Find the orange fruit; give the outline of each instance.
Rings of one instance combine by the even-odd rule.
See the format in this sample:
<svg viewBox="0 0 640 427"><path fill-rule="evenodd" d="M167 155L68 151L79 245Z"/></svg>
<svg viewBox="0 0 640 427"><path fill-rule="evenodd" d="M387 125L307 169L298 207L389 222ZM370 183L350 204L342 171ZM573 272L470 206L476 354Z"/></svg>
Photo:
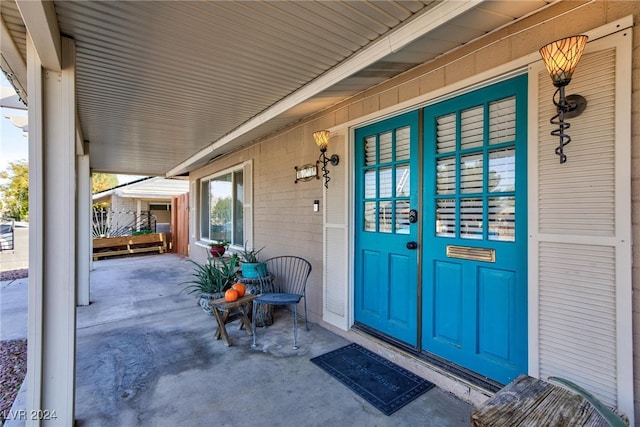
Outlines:
<svg viewBox="0 0 640 427"><path fill-rule="evenodd" d="M226 291L224 297L227 302L232 302L237 300L238 298L238 291L237 291L234 289L230 289Z"/></svg>
<svg viewBox="0 0 640 427"><path fill-rule="evenodd" d="M236 283L232 285L232 289L235 289L238 293L238 298L240 298L244 296L246 292L246 288L244 284L242 283Z"/></svg>

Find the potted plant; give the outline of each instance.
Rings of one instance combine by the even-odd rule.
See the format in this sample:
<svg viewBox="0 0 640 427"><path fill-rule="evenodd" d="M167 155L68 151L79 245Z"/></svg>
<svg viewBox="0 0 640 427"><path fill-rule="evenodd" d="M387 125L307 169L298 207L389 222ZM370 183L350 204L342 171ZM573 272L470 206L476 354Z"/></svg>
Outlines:
<svg viewBox="0 0 640 427"><path fill-rule="evenodd" d="M242 251L238 252L241 262L242 276L246 278L254 278L261 277L266 275L266 264L260 261L258 255L265 248L255 249L247 249L246 241Z"/></svg>
<svg viewBox="0 0 640 427"><path fill-rule="evenodd" d="M222 257L224 254L230 242L225 240L215 240L209 244L209 251L212 257L217 258Z"/></svg>
<svg viewBox="0 0 640 427"><path fill-rule="evenodd" d="M186 291L190 294L196 293L199 304L206 313L213 314L209 305L210 301L223 297L225 291L229 289L234 284L238 267L238 261L236 257L232 257L228 261L221 257L215 259L208 255L207 262L203 264L190 260L195 266L194 279L192 280L180 283L180 285L186 285L181 292Z"/></svg>

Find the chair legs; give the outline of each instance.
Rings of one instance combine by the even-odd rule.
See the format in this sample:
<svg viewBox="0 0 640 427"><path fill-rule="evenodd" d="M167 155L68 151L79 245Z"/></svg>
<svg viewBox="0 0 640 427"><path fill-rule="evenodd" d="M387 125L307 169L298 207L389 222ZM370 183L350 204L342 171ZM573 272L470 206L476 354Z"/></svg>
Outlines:
<svg viewBox="0 0 640 427"><path fill-rule="evenodd" d="M253 333L252 342L252 347L255 348L257 347L257 332L256 323L257 309L258 303L257 305L254 301L252 309L252 321L251 319ZM293 349L297 350L299 348L297 344L297 322L298 318L297 311L297 304L292 304L293 307L292 312L293 321L294 337L294 342ZM306 317L306 307L305 308L305 321L306 329L309 330ZM304 305L306 306L306 301Z"/></svg>
<svg viewBox="0 0 640 427"><path fill-rule="evenodd" d="M297 304L293 304L293 310L292 310L294 329L294 344L293 349L296 350L298 349L297 340Z"/></svg>
<svg viewBox="0 0 640 427"><path fill-rule="evenodd" d="M254 302L252 305L252 331L253 329L252 346L253 348L257 347L256 339L257 331L256 324L257 304Z"/></svg>
<svg viewBox="0 0 640 427"><path fill-rule="evenodd" d="M305 326L307 331L309 331L308 323L307 312L306 301L306 297L304 297L304 310Z"/></svg>

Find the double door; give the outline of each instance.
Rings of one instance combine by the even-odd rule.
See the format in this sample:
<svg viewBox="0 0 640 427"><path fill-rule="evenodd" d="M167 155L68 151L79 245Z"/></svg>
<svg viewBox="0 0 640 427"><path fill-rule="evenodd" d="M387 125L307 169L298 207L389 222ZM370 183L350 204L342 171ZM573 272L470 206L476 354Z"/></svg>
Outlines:
<svg viewBox="0 0 640 427"><path fill-rule="evenodd" d="M508 382L527 369L526 160L526 79L525 75L418 110L358 129L355 134L356 166L355 276L354 309L356 322L415 349L433 354L502 383Z"/></svg>

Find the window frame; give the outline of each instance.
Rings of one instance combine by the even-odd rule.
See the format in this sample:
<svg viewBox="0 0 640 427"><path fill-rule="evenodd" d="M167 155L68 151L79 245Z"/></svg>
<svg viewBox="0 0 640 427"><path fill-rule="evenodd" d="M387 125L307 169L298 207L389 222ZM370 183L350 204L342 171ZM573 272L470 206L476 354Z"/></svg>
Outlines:
<svg viewBox="0 0 640 427"><path fill-rule="evenodd" d="M198 206L197 215L197 242L199 246L207 246L216 239L210 239L210 235L204 236L203 223L205 214L209 219L209 202L206 203L206 213L203 197L203 187L206 183L226 175L231 175L232 195L233 199L237 201L235 173L242 172L243 200L243 210L242 214L243 232L243 242L232 242L228 247L237 250L242 249L245 242L252 244L252 207L252 175L251 173L252 161L247 161L202 177L197 180L196 186L198 193L196 201ZM232 230L235 226L235 212L232 211ZM236 204L232 203L232 208Z"/></svg>

